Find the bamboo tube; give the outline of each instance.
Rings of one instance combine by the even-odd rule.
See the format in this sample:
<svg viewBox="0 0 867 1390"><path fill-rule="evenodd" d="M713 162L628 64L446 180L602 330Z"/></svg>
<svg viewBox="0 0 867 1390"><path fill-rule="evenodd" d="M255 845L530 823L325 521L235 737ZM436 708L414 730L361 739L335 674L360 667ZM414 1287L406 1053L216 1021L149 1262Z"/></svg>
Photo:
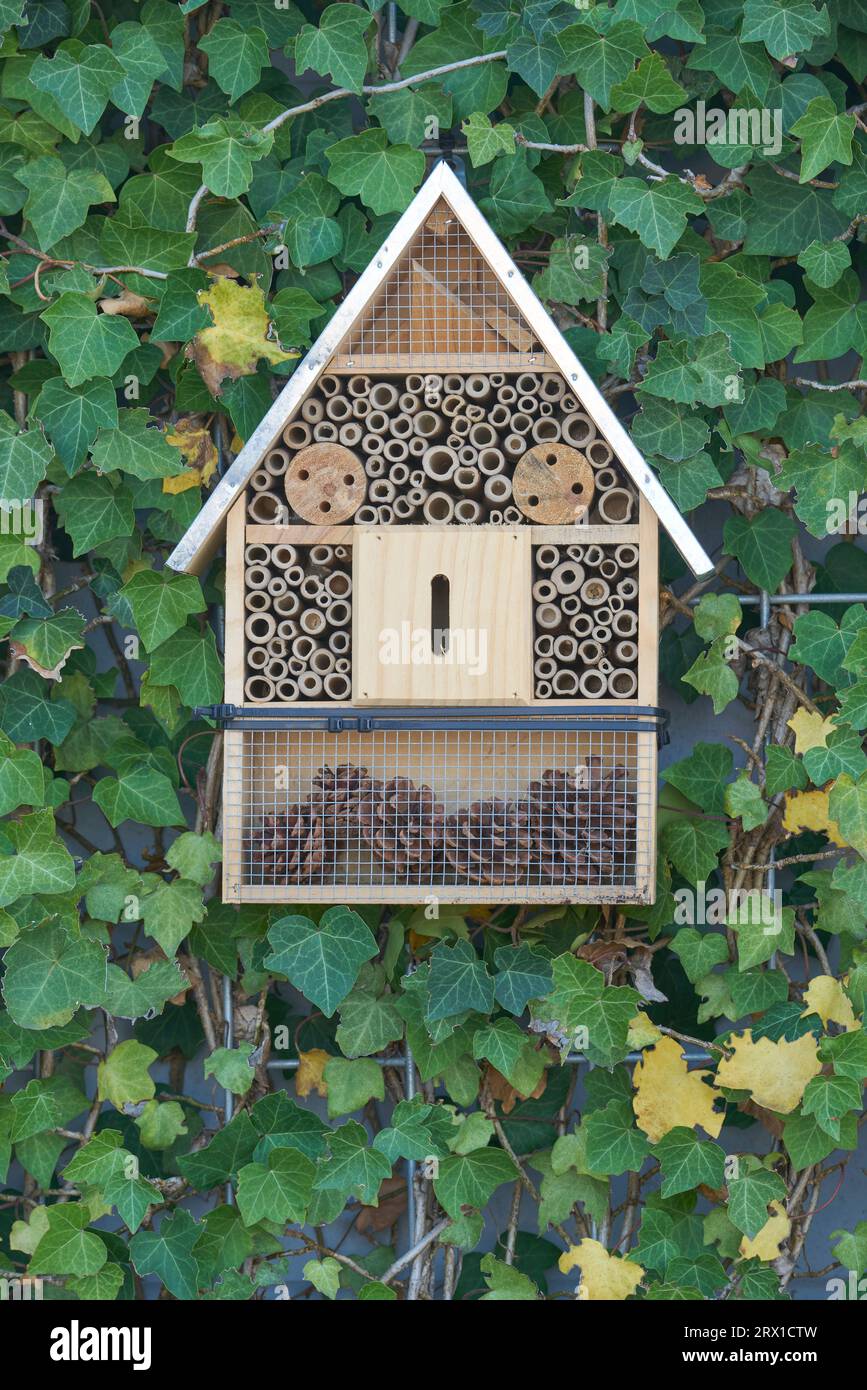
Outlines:
<svg viewBox="0 0 867 1390"><path fill-rule="evenodd" d="M638 623L637 616L629 610L613 615L611 627L614 634L618 637L622 637L626 638L635 636L638 628Z"/></svg>
<svg viewBox="0 0 867 1390"><path fill-rule="evenodd" d="M632 600L637 596L638 590L638 586L637 582L634 578L627 576L619 581L616 587L616 593L626 601Z"/></svg>
<svg viewBox="0 0 867 1390"><path fill-rule="evenodd" d="M442 412L445 417L450 418L463 412L464 406L464 402L462 397L457 395L446 395L442 402Z"/></svg>
<svg viewBox="0 0 867 1390"><path fill-rule="evenodd" d="M510 383L506 383L497 388L496 394L498 403L509 405L513 405L516 401L517 397L517 393L514 387Z"/></svg>
<svg viewBox="0 0 867 1390"><path fill-rule="evenodd" d="M602 655L602 650L598 643L592 638L587 638L580 641L578 647L578 659L586 666L596 666Z"/></svg>
<svg viewBox="0 0 867 1390"><path fill-rule="evenodd" d="M388 464L404 461L408 456L409 451L407 443L404 439L391 438L385 441L383 448L383 455Z"/></svg>
<svg viewBox="0 0 867 1390"><path fill-rule="evenodd" d="M279 636L286 642L291 642L298 634L298 624L292 619L284 619L278 622L277 631Z"/></svg>
<svg viewBox="0 0 867 1390"><path fill-rule="evenodd" d="M385 458L380 453L367 458L364 465L366 475L369 479L383 476L387 470L387 466ZM379 438L376 443L381 448L383 441Z"/></svg>
<svg viewBox="0 0 867 1390"><path fill-rule="evenodd" d="M496 447L497 437L493 428L487 422L476 422L471 427L469 434L470 442L479 449Z"/></svg>
<svg viewBox="0 0 867 1390"><path fill-rule="evenodd" d="M481 472L486 476L491 476L503 472L505 465L505 460L502 452L496 447L490 446L478 450L478 465Z"/></svg>
<svg viewBox="0 0 867 1390"><path fill-rule="evenodd" d="M511 413L508 407L503 405L497 404L489 410L488 417L488 422L496 429L501 430L510 427Z"/></svg>
<svg viewBox="0 0 867 1390"><path fill-rule="evenodd" d="M584 547L579 545L570 545L566 547L566 554L569 559L577 563L581 563L584 558Z"/></svg>
<svg viewBox="0 0 867 1390"><path fill-rule="evenodd" d="M551 679L557 670L557 664L553 657L538 657L534 663L534 673L537 678L547 679Z"/></svg>
<svg viewBox="0 0 867 1390"><path fill-rule="evenodd" d="M441 393L433 392L426 392L423 398L424 406L431 410L436 410L440 408L442 399Z"/></svg>
<svg viewBox="0 0 867 1390"><path fill-rule="evenodd" d="M436 374L426 374L424 377L424 391L441 393L443 388L443 376Z"/></svg>
<svg viewBox="0 0 867 1390"><path fill-rule="evenodd" d="M578 646L577 640L572 634L561 634L554 639L553 654L558 662L567 664L576 661Z"/></svg>
<svg viewBox="0 0 867 1390"><path fill-rule="evenodd" d="M251 613L245 621L245 635L250 642L262 644L266 642L276 634L276 620L269 612Z"/></svg>
<svg viewBox="0 0 867 1390"><path fill-rule="evenodd" d="M310 671L305 671L300 674L297 681L299 694L305 698L314 699L318 698L322 693L323 685L321 677Z"/></svg>
<svg viewBox="0 0 867 1390"><path fill-rule="evenodd" d="M342 656L337 658L335 664L335 670L342 674L351 674L351 661L346 657Z"/></svg>
<svg viewBox="0 0 867 1390"><path fill-rule="evenodd" d="M455 503L454 514L456 522L463 524L479 524L483 518L483 511L479 502L473 498L462 497Z"/></svg>
<svg viewBox="0 0 867 1390"><path fill-rule="evenodd" d="M374 384L369 390L369 398L371 405L375 410L383 412L392 410L399 397L399 390L393 383L381 381Z"/></svg>
<svg viewBox="0 0 867 1390"><path fill-rule="evenodd" d="M576 593L581 587L585 579L585 572L581 566L568 559L558 565L552 572L552 579L558 592L562 595L568 595Z"/></svg>
<svg viewBox="0 0 867 1390"><path fill-rule="evenodd" d="M448 493L441 491L430 492L424 503L423 512L426 521L430 523L447 523L453 519L454 509L454 504Z"/></svg>
<svg viewBox="0 0 867 1390"><path fill-rule="evenodd" d="M603 656L598 663L598 668L603 674L608 675L614 670L613 665L607 657Z"/></svg>
<svg viewBox="0 0 867 1390"><path fill-rule="evenodd" d="M533 397L525 395L519 395L516 402L517 410L525 415L534 415L539 413L539 404Z"/></svg>
<svg viewBox="0 0 867 1390"><path fill-rule="evenodd" d="M601 624L595 624L591 634L594 640L604 647L611 641L612 633L610 626Z"/></svg>
<svg viewBox="0 0 867 1390"><path fill-rule="evenodd" d="M407 391L417 394L423 391L425 379L421 374L408 374L405 381Z"/></svg>
<svg viewBox="0 0 867 1390"><path fill-rule="evenodd" d="M357 375L349 378L348 385L348 389L350 397L365 397L369 395L371 388L370 378L365 375Z"/></svg>
<svg viewBox="0 0 867 1390"><path fill-rule="evenodd" d="M422 401L420 397L407 391L400 395L398 401L399 411L405 414L414 415L418 410L422 408Z"/></svg>
<svg viewBox="0 0 867 1390"><path fill-rule="evenodd" d="M605 554L601 547L597 545L592 545L585 548L584 561L586 568L591 569L597 569L605 557Z"/></svg>
<svg viewBox="0 0 867 1390"><path fill-rule="evenodd" d="M325 409L327 417L336 423L343 423L351 418L351 405L349 399L342 395L333 395L326 402Z"/></svg>
<svg viewBox="0 0 867 1390"><path fill-rule="evenodd" d="M423 469L417 468L410 472L409 480L411 488L421 488L426 485L427 479Z"/></svg>
<svg viewBox="0 0 867 1390"><path fill-rule="evenodd" d="M629 640L624 640L615 644L614 651L615 658L621 666L627 666L633 663L637 660L638 652L637 644L633 641Z"/></svg>
<svg viewBox="0 0 867 1390"><path fill-rule="evenodd" d="M323 587L316 596L314 602L314 606L324 611L328 607L330 600L328 593Z"/></svg>
<svg viewBox="0 0 867 1390"><path fill-rule="evenodd" d="M528 436L532 428L533 422L530 416L522 412L517 412L512 414L512 431L523 436Z"/></svg>
<svg viewBox="0 0 867 1390"><path fill-rule="evenodd" d="M581 449L594 437L595 430L592 422L588 416L582 412L573 412L565 415L561 421L561 428L562 438L574 447Z"/></svg>
<svg viewBox="0 0 867 1390"><path fill-rule="evenodd" d="M351 621L351 605L343 599L335 599L330 602L326 611L326 618L329 625L333 628L345 627Z"/></svg>
<svg viewBox="0 0 867 1390"><path fill-rule="evenodd" d="M475 447L469 444L464 444L458 447L458 457L460 465L473 469L477 469L479 452Z"/></svg>
<svg viewBox="0 0 867 1390"><path fill-rule="evenodd" d="M324 631L326 624L325 616L321 611L315 608L307 608L302 610L299 620L299 624L303 633L313 637L317 636Z"/></svg>
<svg viewBox="0 0 867 1390"><path fill-rule="evenodd" d="M264 463L265 469L272 478L282 476L285 472L290 460L290 454L284 450L274 449L265 458Z"/></svg>
<svg viewBox="0 0 867 1390"><path fill-rule="evenodd" d="M614 559L621 570L628 570L634 568L638 562L638 550L636 546L631 544L624 544L616 547L614 551Z"/></svg>
<svg viewBox="0 0 867 1390"><path fill-rule="evenodd" d="M270 597L267 590L253 590L245 594L245 607L248 612L259 612L267 610L271 607Z"/></svg>
<svg viewBox="0 0 867 1390"><path fill-rule="evenodd" d="M545 373L540 376L539 394L545 401L556 402L561 400L565 391L565 384L558 373Z"/></svg>
<svg viewBox="0 0 867 1390"><path fill-rule="evenodd" d="M273 564L278 570L284 571L295 565L298 558L295 547L286 543L278 543L271 548L270 557Z"/></svg>
<svg viewBox="0 0 867 1390"><path fill-rule="evenodd" d="M525 520L520 510L513 505L508 505L503 512L503 519L504 523L511 526L523 524Z"/></svg>
<svg viewBox="0 0 867 1390"><path fill-rule="evenodd" d="M246 700L256 703L271 702L274 698L274 687L272 681L266 676L262 674L256 674L246 679L244 691Z"/></svg>
<svg viewBox="0 0 867 1390"><path fill-rule="evenodd" d="M600 517L608 524L620 524L628 522L631 518L633 509L633 499L629 492L624 488L617 487L601 494L598 499L598 509Z"/></svg>
<svg viewBox="0 0 867 1390"><path fill-rule="evenodd" d="M549 579L542 578L536 581L532 587L532 596L535 602L540 603L551 603L555 601L557 596L557 590L555 584Z"/></svg>
<svg viewBox="0 0 867 1390"><path fill-rule="evenodd" d="M371 481L368 490L368 497L371 503L383 503L392 502L396 494L396 488L389 478L381 478Z"/></svg>
<svg viewBox="0 0 867 1390"><path fill-rule="evenodd" d="M512 486L511 481L505 474L496 474L486 478L484 484L484 495L488 502L500 506L506 503L512 495Z"/></svg>
<svg viewBox="0 0 867 1390"><path fill-rule="evenodd" d="M618 594L614 594L609 599L608 606L612 614L620 612L626 607L625 600Z"/></svg>
<svg viewBox="0 0 867 1390"><path fill-rule="evenodd" d="M576 594L569 594L563 596L560 603L561 609L566 616L572 616L581 610L580 597Z"/></svg>
<svg viewBox="0 0 867 1390"><path fill-rule="evenodd" d="M457 466L457 457L454 450L442 445L435 445L427 449L423 457L423 469L428 478L437 483L442 483L451 478Z"/></svg>
<svg viewBox="0 0 867 1390"><path fill-rule="evenodd" d="M604 467L597 472L596 477L596 488L599 493L610 490L618 485L619 482L616 471L612 468Z"/></svg>
<svg viewBox="0 0 867 1390"><path fill-rule="evenodd" d="M310 548L309 561L311 572L322 573L329 571L333 563L333 547L323 544L318 544Z"/></svg>
<svg viewBox="0 0 867 1390"><path fill-rule="evenodd" d="M318 647L311 654L309 664L310 668L319 675L324 676L334 669L335 661L333 653L326 648Z"/></svg>
<svg viewBox="0 0 867 1390"><path fill-rule="evenodd" d="M297 590L289 590L283 595L278 596L274 603L274 610L281 618L293 618L300 608L300 598Z"/></svg>
<svg viewBox="0 0 867 1390"><path fill-rule="evenodd" d="M310 655L315 648L317 644L312 637L306 634L302 634L295 639L292 646L292 655L305 663L309 660Z"/></svg>
<svg viewBox="0 0 867 1390"><path fill-rule="evenodd" d="M490 397L492 389L490 379L485 375L477 373L467 375L465 379L465 392L468 397L474 400L484 401Z"/></svg>
<svg viewBox="0 0 867 1390"><path fill-rule="evenodd" d="M303 598L313 601L320 592L322 587L322 583L319 577L314 574L306 574L300 585L300 591Z"/></svg>
<svg viewBox="0 0 867 1390"><path fill-rule="evenodd" d="M405 439L415 432L415 422L419 416L411 416L400 413L391 417L389 427L389 431L393 438Z"/></svg>
<svg viewBox="0 0 867 1390"><path fill-rule="evenodd" d="M265 675L274 682L285 677L288 670L286 661L280 658L273 658L267 662L265 669Z"/></svg>
<svg viewBox="0 0 867 1390"><path fill-rule="evenodd" d="M485 419L485 410L483 406L473 403L468 403L465 412L467 418L474 424L481 422Z"/></svg>
<svg viewBox="0 0 867 1390"><path fill-rule="evenodd" d="M408 464L402 461L400 461L391 465L388 470L388 477L395 489L403 487L408 483L410 470Z"/></svg>
<svg viewBox="0 0 867 1390"><path fill-rule="evenodd" d="M276 598L281 596L286 593L288 587L285 578L281 575L276 575L270 579L267 588L267 592L271 597Z"/></svg>
<svg viewBox="0 0 867 1390"><path fill-rule="evenodd" d="M519 458L526 452L526 440L524 436L510 432L503 441L503 449L507 456L511 458Z"/></svg>
<svg viewBox="0 0 867 1390"><path fill-rule="evenodd" d="M443 392L450 393L463 394L465 388L465 384L463 376L453 373L443 375Z"/></svg>
<svg viewBox="0 0 867 1390"><path fill-rule="evenodd" d="M333 571L324 581L325 587L332 598L347 599L352 590L352 580L350 575L343 571Z"/></svg>
<svg viewBox="0 0 867 1390"><path fill-rule="evenodd" d="M288 703L295 702L298 698L298 689L297 682L292 678L287 676L277 683L276 694L278 699L283 702Z"/></svg>
<svg viewBox="0 0 867 1390"><path fill-rule="evenodd" d="M267 646L263 645L252 645L247 654L247 664L251 671L258 672L264 670L270 658Z"/></svg>
<svg viewBox="0 0 867 1390"><path fill-rule="evenodd" d="M594 618L597 624L605 626L610 626L612 613L610 607L610 603L596 608L594 612Z"/></svg>
<svg viewBox="0 0 867 1390"><path fill-rule="evenodd" d="M261 493L266 492L271 488L273 481L272 475L263 467L255 471L251 477L250 484L254 493Z"/></svg>
<svg viewBox="0 0 867 1390"><path fill-rule="evenodd" d="M555 604L549 603L538 604L535 610L536 626L544 630L553 631L559 629L562 624L562 615L559 608Z"/></svg>
<svg viewBox="0 0 867 1390"><path fill-rule="evenodd" d="M289 657L288 665L291 675L296 677L302 673L307 667L306 661L296 656Z"/></svg>
<svg viewBox="0 0 867 1390"><path fill-rule="evenodd" d="M550 417L554 415L554 406L550 401L544 400L540 400L538 404L538 408L540 416Z"/></svg>
<svg viewBox="0 0 867 1390"><path fill-rule="evenodd" d="M311 397L302 404L301 411L302 420L307 423L314 424L324 419L325 411L324 405L321 400Z"/></svg>
<svg viewBox="0 0 867 1390"><path fill-rule="evenodd" d="M553 653L555 639L551 633L542 633L535 638L534 643L534 653L538 656L551 656Z"/></svg>
<svg viewBox="0 0 867 1390"><path fill-rule="evenodd" d="M331 700L338 701L349 700L351 695L351 682L346 674L338 672L331 672L324 678L324 692Z"/></svg>
<svg viewBox="0 0 867 1390"><path fill-rule="evenodd" d="M531 432L533 439L539 443L559 441L561 435L561 430L559 422L553 418L540 417L533 422Z"/></svg>
<svg viewBox="0 0 867 1390"><path fill-rule="evenodd" d="M577 696L579 689L578 676L574 671L559 669L552 679L552 690L555 695L568 698Z"/></svg>
<svg viewBox="0 0 867 1390"><path fill-rule="evenodd" d="M472 424L469 417L465 414L452 417L450 427L451 433L449 437L456 436L462 443L469 434Z"/></svg>
<svg viewBox="0 0 867 1390"><path fill-rule="evenodd" d="M350 560L351 556L350 550L347 546L339 545L334 548L335 561L344 562Z"/></svg>
<svg viewBox="0 0 867 1390"><path fill-rule="evenodd" d="M368 415L366 421L367 430L372 434L384 437L388 435L389 431L389 416L384 412L380 410L373 410Z"/></svg>
<svg viewBox="0 0 867 1390"><path fill-rule="evenodd" d="M541 381L539 375L531 372L523 372L518 375L515 380L516 391L520 394L536 396L539 394Z"/></svg>
<svg viewBox="0 0 867 1390"><path fill-rule="evenodd" d="M501 372L497 372L489 374L489 380L492 387L497 388L503 385L506 379L505 374Z"/></svg>
<svg viewBox="0 0 867 1390"><path fill-rule="evenodd" d="M346 447L353 447L359 444L363 436L364 432L362 426L358 421L352 420L340 426L338 430L338 439L340 443Z"/></svg>
<svg viewBox="0 0 867 1390"><path fill-rule="evenodd" d="M425 439L435 438L442 428L442 417L435 412L426 409L419 411L415 416L405 418L411 420L411 431Z"/></svg>
<svg viewBox="0 0 867 1390"><path fill-rule="evenodd" d="M498 509L491 509L488 514L488 522L491 524L498 525L503 523L504 519L502 510Z"/></svg>
<svg viewBox="0 0 867 1390"><path fill-rule="evenodd" d="M270 571L265 565L249 565L245 571L245 587L249 590L266 589L272 576Z"/></svg>
<svg viewBox="0 0 867 1390"><path fill-rule="evenodd" d="M407 445L408 453L411 458L417 458L423 456L428 443L422 436L413 435L407 441Z"/></svg>
<svg viewBox="0 0 867 1390"><path fill-rule="evenodd" d="M599 572L603 578L609 581L616 579L619 574L619 569L615 561L611 558L606 558L599 564Z"/></svg>
<svg viewBox="0 0 867 1390"><path fill-rule="evenodd" d="M572 616L569 621L569 628L571 633L580 639L588 637L592 631L593 625L592 619L589 614L581 612Z"/></svg>
<svg viewBox="0 0 867 1390"><path fill-rule="evenodd" d="M282 525L286 523L287 517L287 508L271 493L257 493L251 498L248 508L248 514L251 521L257 524L272 525Z"/></svg>
<svg viewBox="0 0 867 1390"><path fill-rule="evenodd" d="M323 394L327 396L332 396L336 394L340 391L340 378L330 373L320 377L318 385Z"/></svg>
<svg viewBox="0 0 867 1390"><path fill-rule="evenodd" d="M324 420L315 424L313 430L313 438L315 442L333 442L337 440L337 425L332 421L328 420Z"/></svg>
<svg viewBox="0 0 867 1390"><path fill-rule="evenodd" d="M579 407L579 403L575 396L570 393L566 392L561 399L561 411L565 414L575 413Z"/></svg>
<svg viewBox="0 0 867 1390"><path fill-rule="evenodd" d="M285 576L290 589L299 589L304 579L304 572L302 566L297 563L284 571Z"/></svg>
<svg viewBox="0 0 867 1390"><path fill-rule="evenodd" d="M612 461L613 453L607 442L601 439L595 439L586 446L586 456L594 469L604 468Z"/></svg>
<svg viewBox="0 0 867 1390"><path fill-rule="evenodd" d="M418 509L419 507L423 507L429 495L427 489L415 486L411 488L406 494L407 500L414 509Z"/></svg>
<svg viewBox="0 0 867 1390"><path fill-rule="evenodd" d="M544 680L536 682L535 693L537 699L548 699L551 697L552 689L550 682Z"/></svg>
<svg viewBox="0 0 867 1390"><path fill-rule="evenodd" d="M272 555L271 549L266 545L259 543L253 543L245 546L244 557L246 565L252 565L267 564Z"/></svg>
<svg viewBox="0 0 867 1390"><path fill-rule="evenodd" d="M537 567L542 570L553 571L560 563L561 558L559 549L552 545L544 544L536 547L535 552L535 558Z"/></svg>
<svg viewBox="0 0 867 1390"><path fill-rule="evenodd" d="M417 508L408 499L406 495L398 495L394 500L392 507L396 521L405 523L414 519L417 514Z"/></svg>
<svg viewBox="0 0 867 1390"><path fill-rule="evenodd" d="M584 698L591 699L601 698L607 688L607 681L605 676L597 670L591 669L584 672L579 679L579 691Z"/></svg>
<svg viewBox="0 0 867 1390"><path fill-rule="evenodd" d="M391 504L379 504L376 509L377 515L377 525L389 525L393 523L394 519L394 513Z"/></svg>
<svg viewBox="0 0 867 1390"><path fill-rule="evenodd" d="M330 633L328 637L328 648L337 656L345 655L349 651L351 639L350 633L344 629L340 629Z"/></svg>

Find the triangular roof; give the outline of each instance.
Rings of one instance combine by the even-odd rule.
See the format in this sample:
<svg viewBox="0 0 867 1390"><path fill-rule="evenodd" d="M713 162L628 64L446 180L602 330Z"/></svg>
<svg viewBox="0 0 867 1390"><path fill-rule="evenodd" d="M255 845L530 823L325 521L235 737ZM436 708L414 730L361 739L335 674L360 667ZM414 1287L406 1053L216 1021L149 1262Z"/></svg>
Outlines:
<svg viewBox="0 0 867 1390"><path fill-rule="evenodd" d="M483 287L488 306L481 329L483 343L472 345L474 363L479 361L478 352L496 351L504 336L508 345L528 347L527 334L538 351L537 359L562 373L584 410L590 416L696 576L712 572L712 562L621 423L455 174L444 161L439 161L376 254L330 320L169 557L167 564L177 571L199 572L219 544L227 513L312 386L340 352L346 366L353 365L355 343L362 355L357 368L369 367L371 338L365 339L366 324L375 324L377 306L387 305L389 290L399 275L409 273L424 284L424 258L405 257L429 225L429 219L441 200L452 211L468 243L481 257L491 284ZM405 344L385 341L381 345L383 358L400 367ZM450 353L444 367L459 371L462 363Z"/></svg>

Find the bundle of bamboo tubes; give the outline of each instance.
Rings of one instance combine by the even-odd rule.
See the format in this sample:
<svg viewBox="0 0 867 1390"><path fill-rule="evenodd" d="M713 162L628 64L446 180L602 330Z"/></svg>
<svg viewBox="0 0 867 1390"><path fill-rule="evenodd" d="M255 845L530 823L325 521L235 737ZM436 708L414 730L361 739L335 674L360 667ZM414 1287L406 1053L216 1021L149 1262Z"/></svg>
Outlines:
<svg viewBox="0 0 867 1390"><path fill-rule="evenodd" d="M614 700L635 698L638 686L638 547L632 544L608 545L544 545L533 546L534 676L535 698L545 700Z"/></svg>
<svg viewBox="0 0 867 1390"><path fill-rule="evenodd" d="M351 695L351 559L347 548L324 545L265 544L257 542L245 546L245 700L252 704L289 703L300 701L348 701Z"/></svg>
<svg viewBox="0 0 867 1390"><path fill-rule="evenodd" d="M572 524L580 519L595 524L627 523L636 520L637 497L608 446L559 373L526 371L521 373L481 372L438 374L409 373L385 377L325 372L251 478L247 511L251 524L457 524Z"/></svg>

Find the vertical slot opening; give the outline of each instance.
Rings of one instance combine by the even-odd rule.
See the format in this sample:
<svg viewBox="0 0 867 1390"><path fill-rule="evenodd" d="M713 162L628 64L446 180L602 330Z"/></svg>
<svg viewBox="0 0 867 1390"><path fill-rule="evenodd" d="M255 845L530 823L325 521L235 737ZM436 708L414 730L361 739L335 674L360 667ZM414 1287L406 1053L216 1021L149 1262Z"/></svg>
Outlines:
<svg viewBox="0 0 867 1390"><path fill-rule="evenodd" d="M448 578L442 574L434 575L431 581L431 647L434 656L444 656L448 653L450 636L449 603L449 593L450 587Z"/></svg>

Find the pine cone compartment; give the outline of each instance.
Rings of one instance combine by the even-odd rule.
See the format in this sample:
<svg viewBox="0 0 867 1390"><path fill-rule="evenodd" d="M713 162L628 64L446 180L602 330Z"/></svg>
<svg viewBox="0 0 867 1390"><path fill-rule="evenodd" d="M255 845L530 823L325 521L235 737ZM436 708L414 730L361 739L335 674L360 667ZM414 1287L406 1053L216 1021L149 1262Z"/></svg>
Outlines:
<svg viewBox="0 0 867 1390"><path fill-rule="evenodd" d="M428 786L417 787L409 778L395 777L384 784L376 784L359 806L358 818L363 838L384 864L398 876L431 877L441 864L444 821L444 809Z"/></svg>
<svg viewBox="0 0 867 1390"><path fill-rule="evenodd" d="M260 831L254 835L251 856L251 868L255 881L264 885L285 886L312 878L323 867L326 847L322 824L317 812L308 802L290 805L285 812L263 817Z"/></svg>
<svg viewBox="0 0 867 1390"><path fill-rule="evenodd" d="M460 876L476 883L500 884L520 882L525 879L532 842L527 811L516 804L493 798L476 802L447 818L445 826L445 849L447 858Z"/></svg>

